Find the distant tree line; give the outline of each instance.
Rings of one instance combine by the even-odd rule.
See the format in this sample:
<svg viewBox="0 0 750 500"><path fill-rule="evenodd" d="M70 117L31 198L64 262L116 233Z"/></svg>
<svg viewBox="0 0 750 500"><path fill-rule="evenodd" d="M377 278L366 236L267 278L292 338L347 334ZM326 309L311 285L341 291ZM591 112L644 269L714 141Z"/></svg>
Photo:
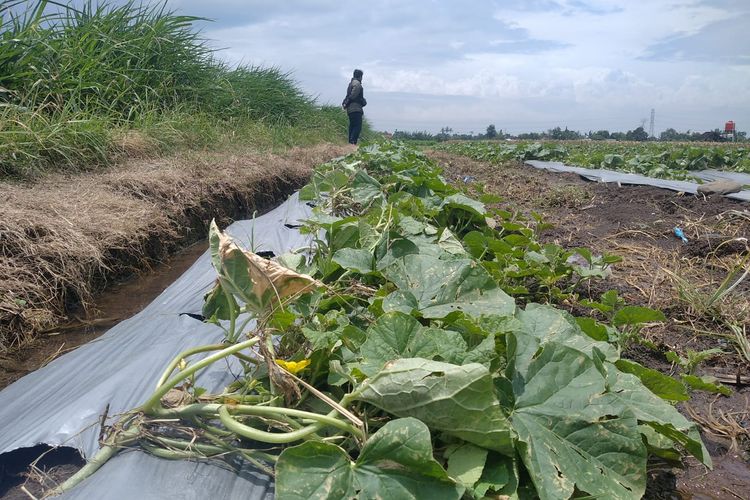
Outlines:
<svg viewBox="0 0 750 500"><path fill-rule="evenodd" d="M679 132L672 128L668 128L660 134L659 139L661 141L712 141L721 142L727 140L722 134L719 129L707 132L692 132L689 130L686 132ZM747 141L747 132L743 131L737 131L737 141Z"/></svg>
<svg viewBox="0 0 750 500"><path fill-rule="evenodd" d="M724 142L728 140L719 129L706 132L679 132L672 128L668 128L660 134L658 138L651 138L642 126L626 132L610 132L606 130L591 131L584 133L566 128L556 127L545 132L529 132L512 135L496 129L495 124L490 124L486 129L485 133L473 133L463 134L453 133L453 128L446 126L441 128L440 132L436 134L425 131L410 132L397 130L392 134L393 139L426 141L467 140L498 140L507 139L530 140L589 140L602 141L606 140L623 141L679 141ZM737 141L747 141L747 132L737 132Z"/></svg>

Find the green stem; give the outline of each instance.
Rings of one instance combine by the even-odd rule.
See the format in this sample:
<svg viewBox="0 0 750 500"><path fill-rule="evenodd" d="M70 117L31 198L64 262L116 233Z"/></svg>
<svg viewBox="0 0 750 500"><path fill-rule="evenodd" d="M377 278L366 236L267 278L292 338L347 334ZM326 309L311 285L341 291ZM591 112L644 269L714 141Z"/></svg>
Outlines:
<svg viewBox="0 0 750 500"><path fill-rule="evenodd" d="M268 395L252 395L231 393L229 394L220 394L216 399L220 400L224 404L231 404L232 401L235 401L241 404L245 403L249 404L253 404L266 403L270 402L275 397Z"/></svg>
<svg viewBox="0 0 750 500"><path fill-rule="evenodd" d="M204 352L213 351L224 349L228 345L224 344L212 344L185 350L177 355L170 363L165 370L157 383L156 387L157 391L164 383L172 373L177 366L179 365L180 361L192 355Z"/></svg>
<svg viewBox="0 0 750 500"><path fill-rule="evenodd" d="M246 452L240 449L239 453L249 462L255 466L270 477L274 478L274 469L265 465L265 464L255 458L253 455ZM275 463L275 460L271 462L271 463Z"/></svg>
<svg viewBox="0 0 750 500"><path fill-rule="evenodd" d="M333 417L338 413L334 410L327 415L290 408L244 405L231 405L232 413L237 414L270 417L291 417L308 419L317 422L312 425L298 429L290 433L271 433L263 431L256 431L272 436L272 440L280 436L301 432L303 437L315 432L326 425L332 426L351 433L359 437L363 436L362 431L348 423ZM196 404L174 409L166 409L160 408L155 410L153 415L160 418L185 418L200 415L218 415L221 419L222 409L229 405L212 403L214 404ZM267 441L262 438L257 440L274 443L278 441ZM283 442L290 442L301 438L291 438L291 441L280 441ZM225 414L231 418L227 409ZM315 429L310 429L315 426L320 426Z"/></svg>
<svg viewBox="0 0 750 500"><path fill-rule="evenodd" d="M243 322L240 326L238 332L239 330L240 334L244 331L245 328L253 319L257 319L255 315L248 311L249 317L243 321Z"/></svg>
<svg viewBox="0 0 750 500"><path fill-rule="evenodd" d="M198 420L194 417L200 416L217 417L218 409L223 404L205 404L199 403L173 409L157 408L152 415L159 418L172 418ZM239 405L233 407L239 409L238 413L250 415L257 415L261 416L272 415L288 424L295 429L300 429L304 426L290 417L287 413L288 408L280 407L275 407ZM258 410L259 411L246 410L258 408L267 410L268 411Z"/></svg>
<svg viewBox="0 0 750 500"><path fill-rule="evenodd" d="M221 438L226 437L233 437L232 433L228 431L214 427L203 422L196 416L191 416L187 420L197 427L202 429L205 431L205 435L212 440Z"/></svg>
<svg viewBox="0 0 750 500"><path fill-rule="evenodd" d="M257 366L258 365L260 364L259 360L241 353L234 353L233 355L239 359L244 361L249 362Z"/></svg>
<svg viewBox="0 0 750 500"><path fill-rule="evenodd" d="M295 409L272 407L239 406L232 408L242 414L250 414L263 415L256 411L262 407L261 413L267 411L266 416L273 412L304 418L309 418L316 421L316 423L291 432L279 433L273 433L259 430L241 423L232 418L226 405L221 405L218 409L218 415L223 425L229 430L244 437L264 442L278 444L289 443L303 439L315 433L328 425L344 430L360 438L364 437L363 431L333 417L339 412L332 410L327 416ZM345 407L352 397L348 395L341 400L340 405Z"/></svg>
<svg viewBox="0 0 750 500"><path fill-rule="evenodd" d="M171 438L159 437L155 437L149 438L157 444L161 444L177 450L162 450L165 451L174 451L188 453L197 452L207 457L225 454L239 453L247 457L253 457L262 459L272 463L276 463L277 457L273 455L255 450L234 447L213 436L207 435L206 437L216 443L214 445ZM149 451L158 448L154 444L146 443L142 443L143 447L148 447ZM172 458L168 456L164 458ZM266 467L263 471L267 471Z"/></svg>
<svg viewBox="0 0 750 500"><path fill-rule="evenodd" d="M332 426L351 433L362 438L362 432L346 422L333 417L338 412L334 411L327 415L323 415L316 413L296 409L281 407L272 407L254 406L239 405L231 407L234 414L265 416L283 415L292 417L309 419L316 422Z"/></svg>
<svg viewBox="0 0 750 500"><path fill-rule="evenodd" d="M176 450L161 448L161 447L146 443L141 443L141 446L149 453L159 458L172 460L195 459L202 459L207 458L204 453L196 451Z"/></svg>
<svg viewBox="0 0 750 500"><path fill-rule="evenodd" d="M207 433L206 437L210 440L216 443L218 447L226 448L228 452L234 452L238 453L249 462L263 472L272 477L274 476L274 471L272 467L269 467L260 460L273 464L277 462L277 457L273 455L255 450L251 450L240 448L235 448L215 437Z"/></svg>
<svg viewBox="0 0 750 500"><path fill-rule="evenodd" d="M138 440L140 433L140 425L133 425L118 435L116 435L111 444L104 445L80 470L57 487L51 491L51 494L58 495L71 489L87 478L95 472L119 451L121 447L126 446Z"/></svg>
<svg viewBox="0 0 750 500"><path fill-rule="evenodd" d="M201 443L186 441L178 439L159 437L151 437L150 440L157 444L160 444L171 448L175 448L179 451L184 452L198 452L206 456L210 456L228 453L228 452L232 451L230 447L224 446L219 446ZM140 443L146 445L150 443Z"/></svg>
<svg viewBox="0 0 750 500"><path fill-rule="evenodd" d="M253 338L243 342L232 345L210 356L208 356L197 363L176 374L161 385L145 403L137 410L147 414L154 412L160 403L161 398L171 389L175 387L178 383L187 378L201 369L204 368L217 361L256 344L260 340L257 338Z"/></svg>
<svg viewBox="0 0 750 500"><path fill-rule="evenodd" d="M324 427L325 425L319 422L295 431L284 433L273 433L262 431L240 423L233 419L225 406L221 406L218 410L219 417L223 425L229 430L237 434L246 438L268 443L279 444L289 443L303 439L310 435L315 433Z"/></svg>
<svg viewBox="0 0 750 500"><path fill-rule="evenodd" d="M227 339L230 343L235 343L238 333L235 331L237 315L237 304L233 296L222 283L222 289L228 302L230 319L229 332ZM220 282L222 281L220 276L219 278Z"/></svg>
<svg viewBox="0 0 750 500"><path fill-rule="evenodd" d="M220 440L220 439L210 434L206 434L205 437L217 444L216 446L224 447L240 453L246 457L252 457L263 460L270 463L276 463L278 459L278 456L257 450L242 448L234 448ZM255 463L254 459L252 463ZM272 471L270 475L273 475Z"/></svg>

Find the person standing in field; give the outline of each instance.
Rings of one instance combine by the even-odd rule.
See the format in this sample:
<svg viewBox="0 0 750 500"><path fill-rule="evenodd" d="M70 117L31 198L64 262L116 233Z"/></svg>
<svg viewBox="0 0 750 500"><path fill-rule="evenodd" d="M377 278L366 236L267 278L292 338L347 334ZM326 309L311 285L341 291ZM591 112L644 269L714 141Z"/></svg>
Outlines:
<svg viewBox="0 0 750 500"><path fill-rule="evenodd" d="M361 85L363 73L361 69L354 69L353 76L348 86L346 96L342 102L342 106L347 112L349 120L349 143L356 145L362 128L363 112L363 108L367 103L364 97L362 83Z"/></svg>

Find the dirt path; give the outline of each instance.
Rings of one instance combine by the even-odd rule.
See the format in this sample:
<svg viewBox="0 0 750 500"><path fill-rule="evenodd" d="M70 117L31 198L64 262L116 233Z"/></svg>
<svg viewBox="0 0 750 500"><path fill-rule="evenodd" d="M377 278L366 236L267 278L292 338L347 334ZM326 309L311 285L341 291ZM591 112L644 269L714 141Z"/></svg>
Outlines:
<svg viewBox="0 0 750 500"><path fill-rule="evenodd" d="M736 353L727 321L750 330L750 278L740 284L710 312L702 311L700 301L714 292L732 269L736 269L748 251L745 243L738 239L721 245L722 241L750 237L750 206L719 197L706 199L643 186L619 186L588 182L573 174L550 173L514 163L498 166L432 150L429 155L443 165L445 177L455 185L465 185L476 194L482 191L502 196L501 208L520 211L527 215L535 211L556 227L542 234L542 239L569 248L581 246L623 257L623 262L615 266L609 279L580 293L596 300L605 290L615 289L632 304L660 308L670 320L659 327L645 329L642 333L650 348L635 343L624 355L655 369L674 374L674 368L665 358L666 351L674 351L684 356L687 352L718 348L726 352L699 364L698 374L719 375L750 382L750 363ZM647 498L676 498L709 499L750 498L750 385L728 385L734 391L729 398L695 391L691 401L679 406L683 414L699 418L705 430L703 436L714 462L714 471L709 471L692 460L684 470L661 462L652 464ZM681 227L691 241L686 245L673 235L673 227ZM571 305L573 312L583 315L589 312Z"/></svg>

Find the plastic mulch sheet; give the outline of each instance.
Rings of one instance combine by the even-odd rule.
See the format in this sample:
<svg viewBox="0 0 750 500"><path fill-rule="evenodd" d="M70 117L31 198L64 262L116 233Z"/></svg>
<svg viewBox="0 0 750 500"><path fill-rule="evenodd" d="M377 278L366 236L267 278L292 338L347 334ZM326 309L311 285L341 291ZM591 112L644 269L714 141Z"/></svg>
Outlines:
<svg viewBox="0 0 750 500"><path fill-rule="evenodd" d="M101 337L55 360L48 365L24 377L0 392L0 454L43 443L53 446L68 446L78 449L85 458L90 458L99 449L100 418L109 404L108 415L114 416L142 404L155 388L156 381L173 357L187 348L222 341L224 332L216 326L204 323L182 313L200 314L204 295L212 286L216 276L207 251L177 280L140 313L114 327ZM247 466L238 473L214 464L159 459L137 450L119 453L91 477L62 497L81 499L184 499L203 498L244 499L272 498L273 480ZM310 215L311 209L294 195L274 210L253 220L235 222L226 231L239 243L257 252L270 251L278 255L310 244L310 237L301 235L295 226ZM232 380L237 367L229 363L201 373L197 383L211 391L220 390Z"/></svg>
<svg viewBox="0 0 750 500"><path fill-rule="evenodd" d="M700 184L693 182L653 178L637 174L627 173L602 169L591 169L566 165L560 162L556 162L533 160L527 160L526 164L535 168L558 172L570 172L575 173L588 180L600 182L652 186L684 193L697 194L697 189ZM746 185L750 185L750 174L712 170L689 172L693 176L708 181L723 179L733 180ZM729 198L744 201L750 201L750 190L744 190L737 193L724 195Z"/></svg>

